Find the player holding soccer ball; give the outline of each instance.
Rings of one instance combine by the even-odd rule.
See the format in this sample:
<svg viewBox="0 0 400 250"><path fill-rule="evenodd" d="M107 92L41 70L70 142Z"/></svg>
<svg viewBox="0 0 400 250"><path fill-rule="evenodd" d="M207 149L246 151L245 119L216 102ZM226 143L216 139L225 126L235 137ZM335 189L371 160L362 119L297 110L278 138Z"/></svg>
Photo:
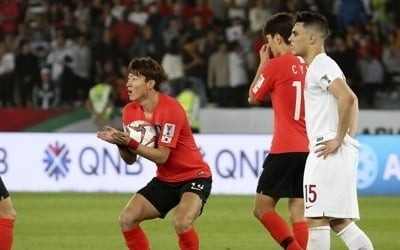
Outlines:
<svg viewBox="0 0 400 250"><path fill-rule="evenodd" d="M12 246L13 236L13 232L14 222L16 214L13 208L10 196L0 176L0 250L11 250Z"/></svg>
<svg viewBox="0 0 400 250"><path fill-rule="evenodd" d="M194 220L198 218L210 193L212 180L210 168L204 161L196 144L183 108L175 99L159 92L159 84L166 79L166 75L160 64L148 57L134 59L129 63L127 88L131 102L124 107L122 120L125 128L135 120L145 120L159 129L157 147L146 147L130 137L129 132L122 132L110 127L98 132L97 136L103 140L118 146L120 154L126 163L131 164L135 162L137 155L144 157L157 164L157 174L148 184L137 192L123 209L119 219L122 232L128 249L147 250L151 247L148 240L140 225L141 221L159 218L164 218L171 209L176 207L173 218L173 223L178 237L180 249L199 250L199 238L193 227Z"/></svg>
<svg viewBox="0 0 400 250"><path fill-rule="evenodd" d="M303 60L294 56L291 52L288 39L291 33L292 25L292 15L285 13L277 13L267 21L263 31L267 41L260 50L260 61L257 73L249 90L249 103L253 105L259 105L270 92L274 114L274 133L270 152L264 162L262 174L259 178L255 203L254 215L264 226L279 245L286 249L293 250L306 249L308 234L307 225L304 216L303 185L303 176L305 163L308 153L308 145L304 117L304 100L303 95L306 66ZM276 205L281 198L289 198L288 202L292 231L288 226L285 221L275 210Z"/></svg>

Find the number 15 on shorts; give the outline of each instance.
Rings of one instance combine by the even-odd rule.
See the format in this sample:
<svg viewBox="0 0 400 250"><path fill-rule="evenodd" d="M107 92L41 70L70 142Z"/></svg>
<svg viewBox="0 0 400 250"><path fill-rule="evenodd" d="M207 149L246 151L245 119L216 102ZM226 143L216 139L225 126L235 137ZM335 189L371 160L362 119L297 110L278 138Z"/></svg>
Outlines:
<svg viewBox="0 0 400 250"><path fill-rule="evenodd" d="M306 204L314 203L317 199L316 185L314 184L307 184L309 185L304 185L304 200Z"/></svg>

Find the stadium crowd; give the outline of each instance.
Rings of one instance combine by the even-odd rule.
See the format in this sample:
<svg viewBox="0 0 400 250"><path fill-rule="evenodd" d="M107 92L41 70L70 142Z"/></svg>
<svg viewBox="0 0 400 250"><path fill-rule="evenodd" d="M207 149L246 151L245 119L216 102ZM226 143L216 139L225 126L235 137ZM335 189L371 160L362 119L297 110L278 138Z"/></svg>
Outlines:
<svg viewBox="0 0 400 250"><path fill-rule="evenodd" d="M328 53L336 60L343 70L350 85L360 98L362 108L376 108L400 105L400 11L395 0L183 0L0 0L0 107L34 107L41 108L78 107L83 106L91 86L101 82L109 83L116 94L115 105L122 106L129 101L125 88L128 62L134 57L149 56L162 63L170 79L161 86L162 92L176 97L183 89L183 82L189 80L193 83L193 88L200 98L201 106L212 105L220 107L246 107L249 86L258 64L258 50L265 41L261 31L266 19L276 12L283 11L294 13L300 10L315 11L327 16L332 33L327 46ZM383 105L376 100L384 100L388 105Z"/></svg>

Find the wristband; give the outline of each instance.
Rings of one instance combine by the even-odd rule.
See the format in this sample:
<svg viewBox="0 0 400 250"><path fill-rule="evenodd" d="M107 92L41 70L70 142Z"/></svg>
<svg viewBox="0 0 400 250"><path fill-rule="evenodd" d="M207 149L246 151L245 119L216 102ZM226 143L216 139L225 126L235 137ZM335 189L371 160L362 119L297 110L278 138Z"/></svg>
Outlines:
<svg viewBox="0 0 400 250"><path fill-rule="evenodd" d="M138 148L139 144L140 143L135 140L131 138L128 144L128 148L129 147L135 150Z"/></svg>

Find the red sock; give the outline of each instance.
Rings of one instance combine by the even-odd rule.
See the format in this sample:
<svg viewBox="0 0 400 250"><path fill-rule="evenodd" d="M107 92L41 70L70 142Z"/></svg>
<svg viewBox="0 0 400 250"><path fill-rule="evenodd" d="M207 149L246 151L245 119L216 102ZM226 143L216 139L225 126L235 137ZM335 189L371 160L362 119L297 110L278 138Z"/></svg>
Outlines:
<svg viewBox="0 0 400 250"><path fill-rule="evenodd" d="M308 240L308 227L306 222L304 221L300 222L293 223L292 228L293 226L293 232L296 240L303 249L306 249Z"/></svg>
<svg viewBox="0 0 400 250"><path fill-rule="evenodd" d="M269 211L264 214L262 218L262 223L264 226L269 232L276 242L284 248L290 250L300 250L302 249L297 242L286 223L275 211Z"/></svg>
<svg viewBox="0 0 400 250"><path fill-rule="evenodd" d="M145 234L141 228L139 227L141 226L136 226L136 227L128 231L126 231L122 232L125 239L126 245L128 246L129 250L149 250L149 242Z"/></svg>
<svg viewBox="0 0 400 250"><path fill-rule="evenodd" d="M179 245L181 250L198 250L199 248L199 240L196 232L193 227L188 230L182 233L177 233L179 240Z"/></svg>
<svg viewBox="0 0 400 250"><path fill-rule="evenodd" d="M12 219L4 218L0 218L0 250L11 250L13 238L13 234L14 220Z"/></svg>

